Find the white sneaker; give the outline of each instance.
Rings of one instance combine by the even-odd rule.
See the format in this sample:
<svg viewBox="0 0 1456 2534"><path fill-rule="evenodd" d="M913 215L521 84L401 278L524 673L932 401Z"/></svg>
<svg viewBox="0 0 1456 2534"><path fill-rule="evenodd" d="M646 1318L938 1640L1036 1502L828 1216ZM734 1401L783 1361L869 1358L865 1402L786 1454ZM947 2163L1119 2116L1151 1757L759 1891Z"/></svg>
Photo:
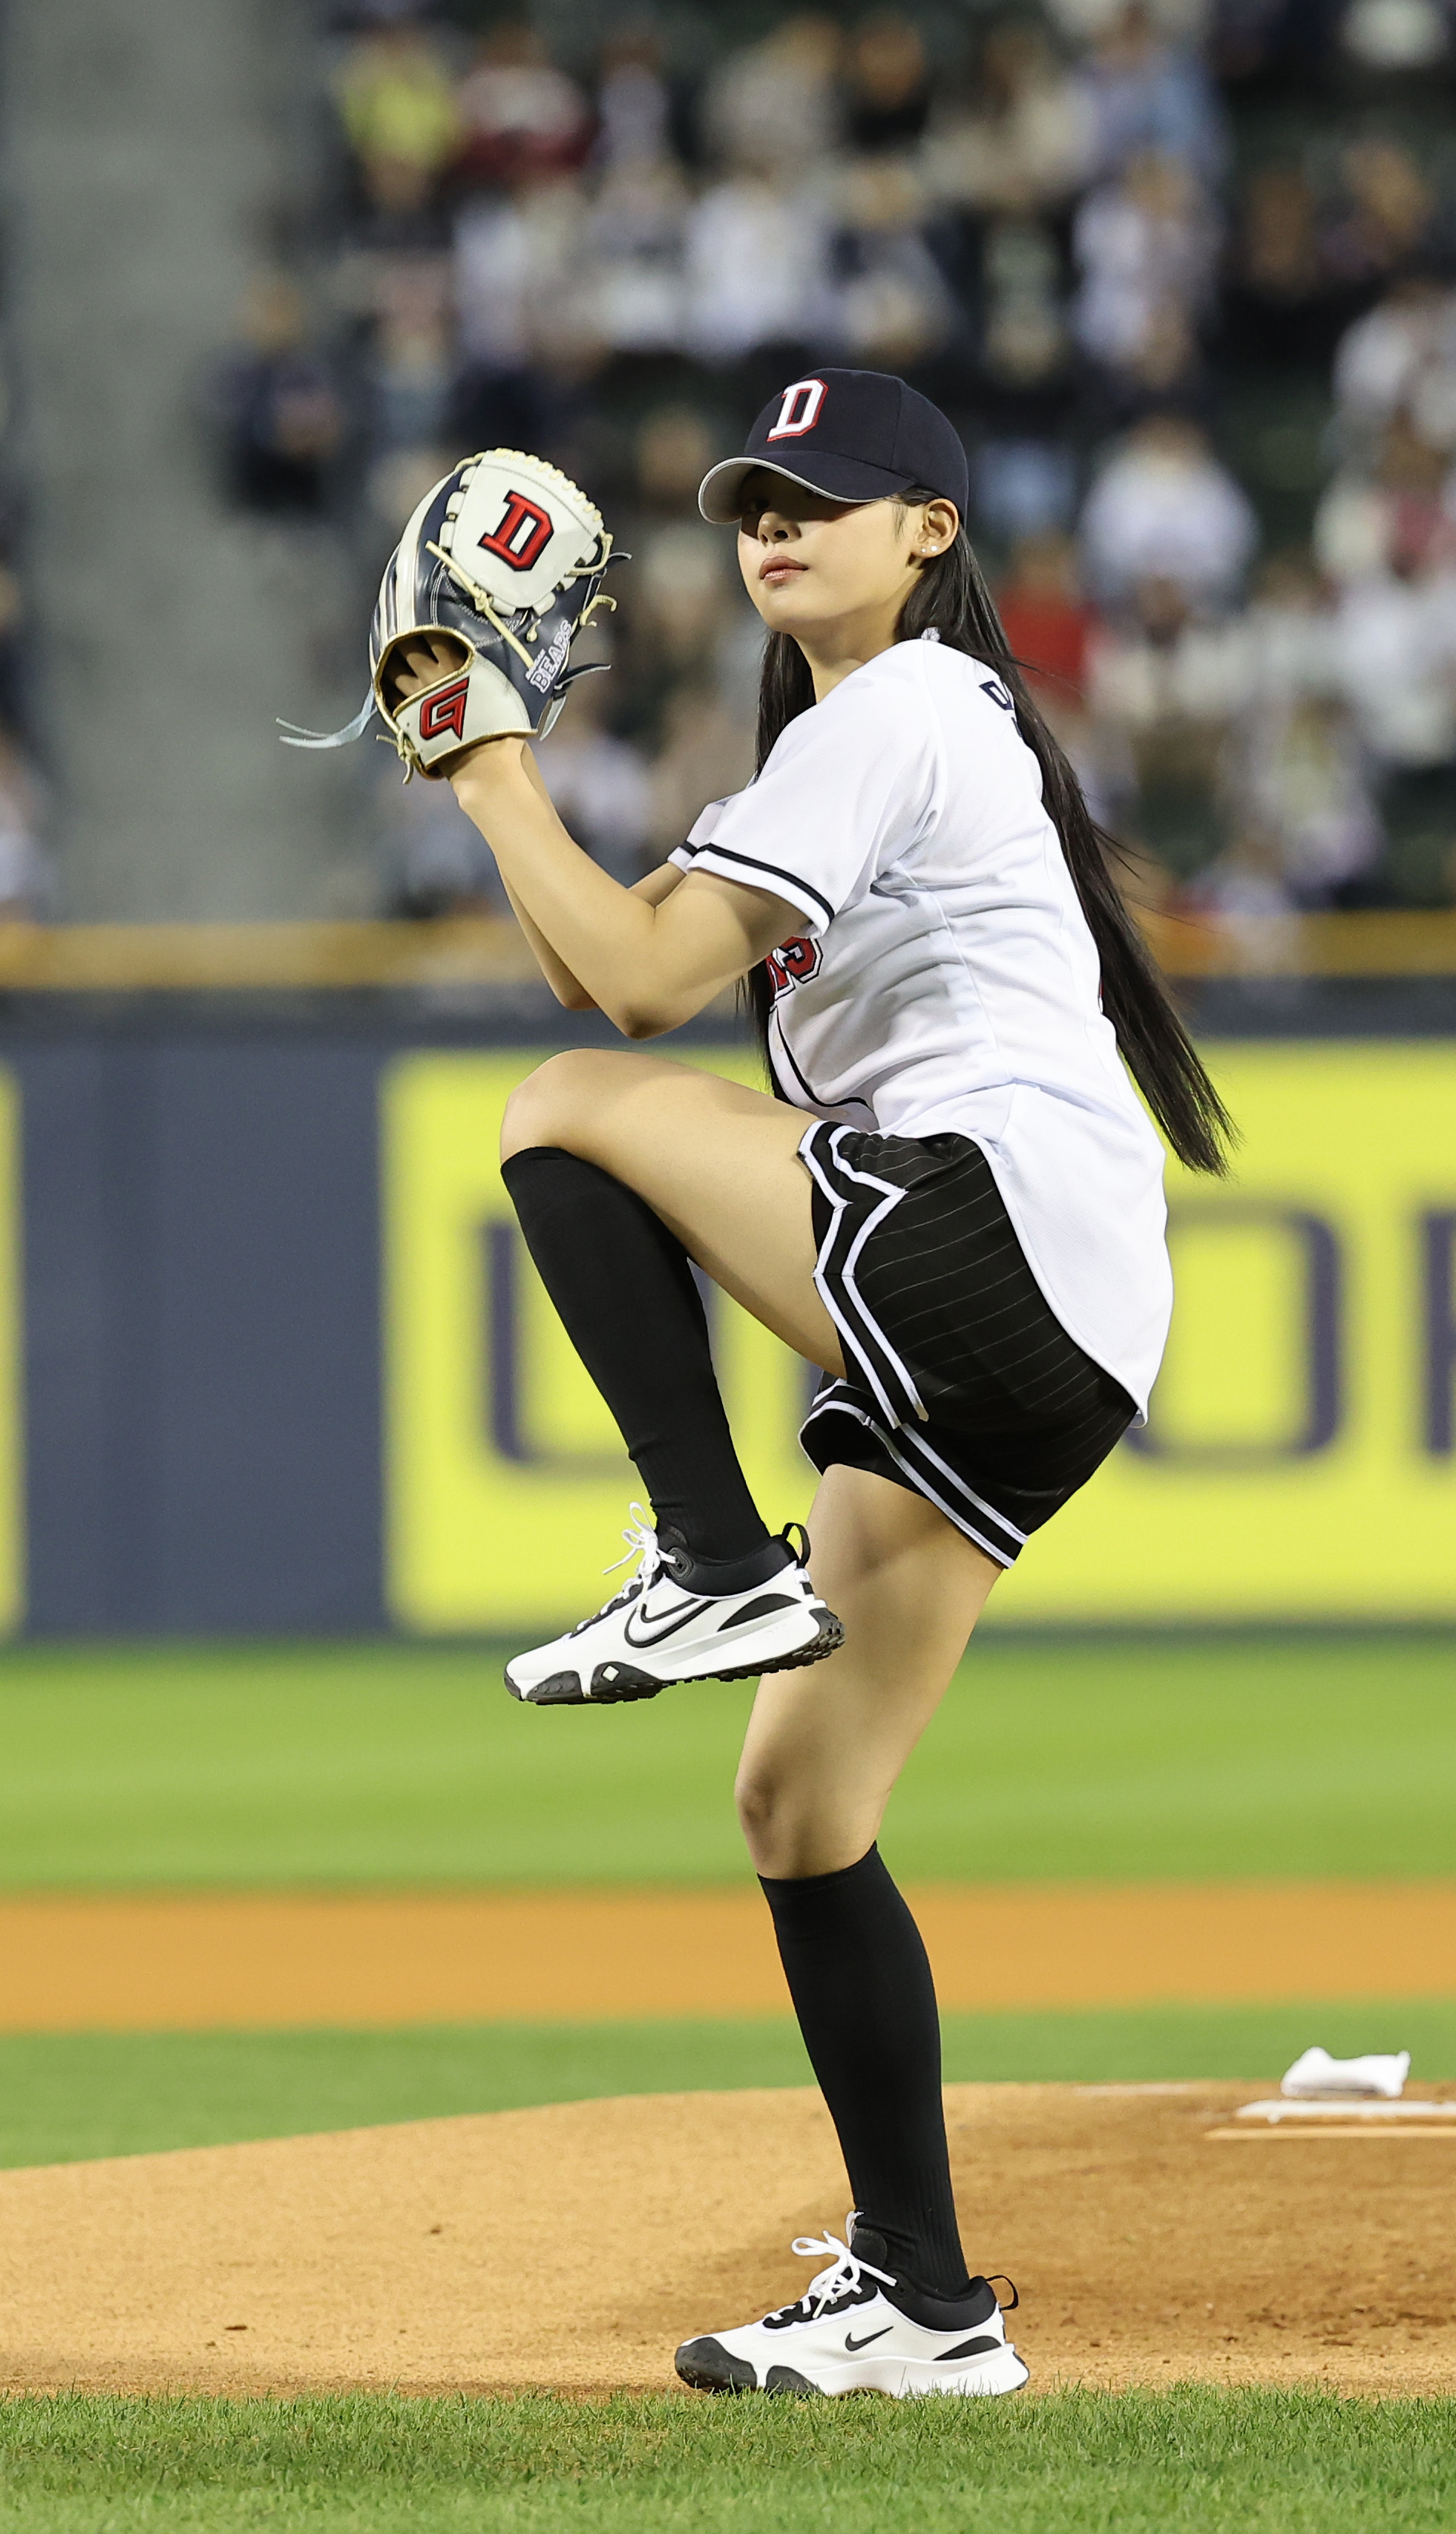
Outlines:
<svg viewBox="0 0 1456 2534"><path fill-rule="evenodd" d="M977 2278L958 2318L957 2308L900 2287L894 2276L866 2258L868 2250L884 2250L879 2239L851 2217L846 2226L862 2249L857 2252L834 2236L795 2239L793 2250L803 2257L832 2257L799 2301L744 2327L687 2341L676 2351L676 2372L687 2384L705 2391L819 2392L829 2395L877 2390L898 2398L940 2395L991 2396L1012 2392L1028 2382L1029 2370L1005 2335L1003 2316L989 2281Z"/></svg>
<svg viewBox="0 0 1456 2534"><path fill-rule="evenodd" d="M803 1561L810 1554L805 1535L802 1557L789 1545L786 1535L770 1545L782 1553L777 1567L764 1549L765 1578L738 1592L709 1594L694 1588L698 1570L685 1546L657 1538L640 1506L633 1505L625 1558L639 1557L637 1570L624 1590L595 1614L556 1640L515 1658L506 1665L506 1683L516 1699L535 1704L610 1703L650 1698L671 1683L709 1678L732 1680L819 1661L843 1644L843 1625L819 1599Z"/></svg>

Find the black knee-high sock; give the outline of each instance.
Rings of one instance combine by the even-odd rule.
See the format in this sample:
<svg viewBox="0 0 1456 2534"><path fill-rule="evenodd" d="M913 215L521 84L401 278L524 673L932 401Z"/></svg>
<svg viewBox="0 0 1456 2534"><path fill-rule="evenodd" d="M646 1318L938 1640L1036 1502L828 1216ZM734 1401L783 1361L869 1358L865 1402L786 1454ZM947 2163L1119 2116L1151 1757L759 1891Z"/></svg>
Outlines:
<svg viewBox="0 0 1456 2534"><path fill-rule="evenodd" d="M970 2287L952 2198L941 2093L940 2021L931 1968L917 1924L876 1847L856 1864L839 1872L799 1880L761 1879L800 2029L838 2136L857 2207L887 2247L891 2268L937 2299L960 2298Z"/></svg>
<svg viewBox="0 0 1456 2534"><path fill-rule="evenodd" d="M699 1583L732 1591L759 1581L786 1553L769 1537L741 1471L712 1365L705 1313L683 1246L640 1196L598 1167L559 1148L535 1146L507 1160L502 1173L533 1260L576 1351L614 1417L649 1494L659 1530L681 1534Z"/></svg>

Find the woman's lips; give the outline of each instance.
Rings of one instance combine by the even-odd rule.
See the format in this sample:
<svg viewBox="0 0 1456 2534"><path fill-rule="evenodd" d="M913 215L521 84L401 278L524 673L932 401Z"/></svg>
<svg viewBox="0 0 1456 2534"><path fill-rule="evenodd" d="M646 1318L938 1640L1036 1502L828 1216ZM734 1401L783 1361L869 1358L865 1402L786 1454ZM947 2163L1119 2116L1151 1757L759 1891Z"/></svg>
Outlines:
<svg viewBox="0 0 1456 2534"><path fill-rule="evenodd" d="M804 572L808 567L784 558L774 558L766 561L760 568L759 575L760 581L769 581L786 578Z"/></svg>

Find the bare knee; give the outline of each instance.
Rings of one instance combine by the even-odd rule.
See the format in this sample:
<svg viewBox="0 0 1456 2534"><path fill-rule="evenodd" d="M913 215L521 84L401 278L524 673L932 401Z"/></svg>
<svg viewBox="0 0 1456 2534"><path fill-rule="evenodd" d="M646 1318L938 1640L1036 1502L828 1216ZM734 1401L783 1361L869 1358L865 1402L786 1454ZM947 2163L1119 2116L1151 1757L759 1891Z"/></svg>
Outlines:
<svg viewBox="0 0 1456 2534"><path fill-rule="evenodd" d="M574 1131L589 1110L592 1071L600 1062L594 1050L566 1051L545 1060L508 1096L501 1129L501 1157L503 1161L533 1147L554 1145L574 1149Z"/></svg>
<svg viewBox="0 0 1456 2534"><path fill-rule="evenodd" d="M844 1807L826 1798L820 1788L762 1766L743 1766L734 1791L739 1820L755 1870L769 1880L794 1879L835 1872L858 1861L878 1836L879 1819L861 1818L859 1806Z"/></svg>

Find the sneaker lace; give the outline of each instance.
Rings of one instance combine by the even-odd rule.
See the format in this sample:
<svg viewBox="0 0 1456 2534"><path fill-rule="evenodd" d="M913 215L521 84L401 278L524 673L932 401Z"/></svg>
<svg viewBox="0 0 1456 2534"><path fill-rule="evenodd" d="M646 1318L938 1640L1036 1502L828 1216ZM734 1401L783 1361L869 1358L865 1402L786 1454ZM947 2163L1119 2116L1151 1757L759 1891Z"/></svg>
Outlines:
<svg viewBox="0 0 1456 2534"><path fill-rule="evenodd" d="M649 1588L663 1561L656 1535L645 1510L639 1503L633 1502L629 1509L631 1518L621 1535L626 1544L623 1554L602 1571L609 1575L636 1557L638 1561L637 1570L618 1593L607 1600L597 1612L568 1633L575 1635L625 1604Z"/></svg>
<svg viewBox="0 0 1456 2534"><path fill-rule="evenodd" d="M843 2297L859 2294L865 2278L873 2278L890 2287L897 2283L894 2277L855 2255L848 2244L826 2230L822 2238L800 2237L793 2240L792 2251L801 2258L828 2257L826 2266L818 2273L798 2301L778 2311L783 2318L796 2316L811 2323ZM846 2236L852 2229L855 2211L846 2220Z"/></svg>

